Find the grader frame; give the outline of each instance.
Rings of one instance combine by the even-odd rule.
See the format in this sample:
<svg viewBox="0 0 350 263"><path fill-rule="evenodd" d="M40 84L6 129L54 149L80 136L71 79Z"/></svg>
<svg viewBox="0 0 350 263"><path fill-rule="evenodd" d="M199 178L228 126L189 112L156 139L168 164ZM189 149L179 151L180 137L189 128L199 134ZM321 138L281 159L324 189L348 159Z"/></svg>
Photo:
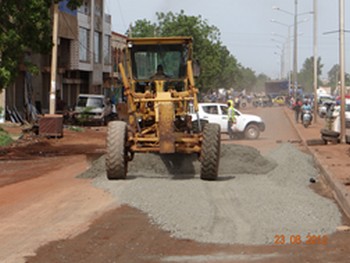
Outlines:
<svg viewBox="0 0 350 263"><path fill-rule="evenodd" d="M132 160L135 153L140 152L150 152L162 154L172 154L176 153L189 154L199 154L201 163L201 179L212 180L217 179L220 151L220 126L215 124L208 124L202 125L200 120L193 121L189 114L191 106L196 113L198 109L198 90L195 86L193 69L197 69L192 60L192 37L168 37L166 38L131 38L127 40L126 57L125 63L120 63L119 68L123 83L128 118L127 122L115 121L109 123L107 137L107 149L106 166L108 179L126 179L128 162ZM153 74L157 68L162 68L166 71Z"/></svg>

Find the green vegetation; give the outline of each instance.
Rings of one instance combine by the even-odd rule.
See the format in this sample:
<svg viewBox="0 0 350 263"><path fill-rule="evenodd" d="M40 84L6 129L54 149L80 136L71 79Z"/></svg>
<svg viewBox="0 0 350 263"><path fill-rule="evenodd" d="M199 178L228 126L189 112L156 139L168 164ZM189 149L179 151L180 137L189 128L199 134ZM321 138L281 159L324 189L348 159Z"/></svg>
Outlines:
<svg viewBox="0 0 350 263"><path fill-rule="evenodd" d="M315 58L311 57L306 59L304 63L302 68L298 74L298 82L303 88L304 92L308 93L312 93L314 88L313 86L314 80L314 59ZM320 76L322 73L323 64L321 64L321 59L319 56L317 63L317 70L318 82L320 86L321 84Z"/></svg>
<svg viewBox="0 0 350 263"><path fill-rule="evenodd" d="M340 68L339 64L337 64L333 66L328 73L329 84L333 89L333 90L339 85L340 77ZM345 74L345 86L350 86L350 74L346 73Z"/></svg>
<svg viewBox="0 0 350 263"><path fill-rule="evenodd" d="M90 113L93 108L94 107L87 107L83 109L83 111L76 116L76 121L77 119L78 124L83 126L90 121L91 121L91 115Z"/></svg>
<svg viewBox="0 0 350 263"><path fill-rule="evenodd" d="M51 49L51 17L50 10L53 0L41 0L21 1L17 0L11 1L0 1L0 89L8 87L16 78L19 66L22 65L26 67L26 70L34 74L38 72L38 67L27 60L31 53L37 53L48 54ZM70 0L68 5L72 10L81 5L82 0ZM54 0L55 3L61 2L58 0Z"/></svg>
<svg viewBox="0 0 350 263"><path fill-rule="evenodd" d="M75 126L68 126L68 128L67 129L71 131L79 132L83 132L85 130L81 127Z"/></svg>
<svg viewBox="0 0 350 263"><path fill-rule="evenodd" d="M185 15L183 9L178 15L171 12L165 13L156 13L158 20L156 24L146 20L137 20L131 28L132 37L177 36L191 36L194 40L194 58L200 62L201 70L201 74L197 82L197 86L203 91L215 90L219 88L224 88L228 89L233 88L237 91L245 89L250 92L256 82L255 74L251 69L246 68L239 64L237 60L222 43L220 39L220 32L218 28L209 24L200 16L191 16Z"/></svg>
<svg viewBox="0 0 350 263"><path fill-rule="evenodd" d="M13 141L13 140L9 134L4 129L0 127L0 147L3 147L8 145L12 143Z"/></svg>

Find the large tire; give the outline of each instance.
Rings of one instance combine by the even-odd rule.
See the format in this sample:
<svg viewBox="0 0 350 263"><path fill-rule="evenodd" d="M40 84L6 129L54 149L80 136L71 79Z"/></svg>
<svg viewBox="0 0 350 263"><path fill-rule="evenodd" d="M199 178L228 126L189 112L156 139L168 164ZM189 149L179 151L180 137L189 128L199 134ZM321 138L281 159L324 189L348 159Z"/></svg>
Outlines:
<svg viewBox="0 0 350 263"><path fill-rule="evenodd" d="M119 121L112 121L108 123L107 140L107 147L106 162L106 166L107 178L110 180L125 179L127 175L128 153L126 148L127 136L127 126L125 122Z"/></svg>
<svg viewBox="0 0 350 263"><path fill-rule="evenodd" d="M326 136L322 135L321 137L324 141L326 145L328 142L332 142L333 144L337 144L341 142L341 140L339 138L335 137Z"/></svg>
<svg viewBox="0 0 350 263"><path fill-rule="evenodd" d="M254 124L249 124L245 129L244 134L245 138L251 140L257 139L260 135L260 131L258 126Z"/></svg>
<svg viewBox="0 0 350 263"><path fill-rule="evenodd" d="M346 144L350 144L350 135L345 135L345 140Z"/></svg>
<svg viewBox="0 0 350 263"><path fill-rule="evenodd" d="M200 125L201 129L199 129L199 125L198 120L192 121L192 128L194 133L198 133L202 132L204 127L208 122L208 120L200 119Z"/></svg>
<svg viewBox="0 0 350 263"><path fill-rule="evenodd" d="M324 140L322 139L308 139L307 141L306 139L306 144L309 146L313 146L322 145L326 144Z"/></svg>
<svg viewBox="0 0 350 263"><path fill-rule="evenodd" d="M340 133L338 132L326 129L321 129L321 131L320 131L322 135L322 136L331 137L338 138L340 135Z"/></svg>
<svg viewBox="0 0 350 263"><path fill-rule="evenodd" d="M220 125L211 123L209 123L204 126L203 135L201 154L200 158L201 164L200 178L203 180L216 180L218 176L219 163L220 157L220 146L221 142L220 138L221 136Z"/></svg>

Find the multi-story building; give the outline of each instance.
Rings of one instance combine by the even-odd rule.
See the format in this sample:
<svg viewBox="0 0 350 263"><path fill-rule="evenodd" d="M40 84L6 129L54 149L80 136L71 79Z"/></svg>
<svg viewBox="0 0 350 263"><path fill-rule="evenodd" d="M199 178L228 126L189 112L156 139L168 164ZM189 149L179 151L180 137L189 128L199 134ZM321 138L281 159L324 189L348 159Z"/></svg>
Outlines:
<svg viewBox="0 0 350 263"><path fill-rule="evenodd" d="M70 108L75 104L78 93L104 94L104 83L108 83L107 79L111 79L112 69L111 30L111 16L104 13L104 0L84 0L82 6L78 10L72 11L66 7L67 1L60 2L59 6L57 72L56 79L56 101L63 102L59 105L57 104L56 110L60 110L62 104ZM16 82L6 93L6 103L10 106L16 106L20 111L29 103L36 105L37 109L44 113L49 111L49 100L51 77L51 55L35 55L29 54L27 58L39 66L40 72L38 75L32 76L22 69Z"/></svg>

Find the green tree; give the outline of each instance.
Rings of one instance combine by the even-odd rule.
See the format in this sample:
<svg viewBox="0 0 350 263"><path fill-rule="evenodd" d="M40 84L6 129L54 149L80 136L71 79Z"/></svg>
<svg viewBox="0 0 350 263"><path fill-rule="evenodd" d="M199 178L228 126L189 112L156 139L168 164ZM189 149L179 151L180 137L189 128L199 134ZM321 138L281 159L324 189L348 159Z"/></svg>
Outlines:
<svg viewBox="0 0 350 263"><path fill-rule="evenodd" d="M141 19L143 20L137 20L132 28L131 33L128 29L127 34L127 35L131 35L133 37L152 37L157 35L157 30L158 32L157 26L155 23L151 23L151 22L145 19Z"/></svg>
<svg viewBox="0 0 350 263"><path fill-rule="evenodd" d="M261 73L261 74L258 75L256 79L256 82L253 89L254 92L261 92L265 91L265 82L272 80L266 75Z"/></svg>
<svg viewBox="0 0 350 263"><path fill-rule="evenodd" d="M28 52L47 54L51 49L51 17L50 8L52 5L52 0L34 0L28 1L12 0L0 1L0 89L9 86L14 80L17 74L20 63L26 65L29 71L35 72L37 68L29 63L25 58ZM72 10L81 5L82 0L70 0L68 5ZM55 0L56 4L61 1Z"/></svg>
<svg viewBox="0 0 350 263"><path fill-rule="evenodd" d="M328 73L328 75L329 85L334 89L337 87L340 80L340 68L339 64L337 64L333 66ZM345 73L345 85L348 86L350 85L350 75L347 73Z"/></svg>
<svg viewBox="0 0 350 263"><path fill-rule="evenodd" d="M201 70L201 75L196 84L204 91L222 88L230 88L235 85L240 71L235 58L230 53L225 46L223 46L220 40L220 32L217 27L209 25L207 21L200 16L187 16L182 9L178 15L171 12L165 13L156 13L158 22L154 24L146 20L138 20L131 29L133 37L158 36L191 36L194 40L194 58L200 60Z"/></svg>
<svg viewBox="0 0 350 263"><path fill-rule="evenodd" d="M241 91L246 90L246 92L250 93L255 85L257 81L257 79L255 75L255 73L252 69L241 66L240 67L240 71L239 78L237 82L237 87L234 89L237 91Z"/></svg>
<svg viewBox="0 0 350 263"><path fill-rule="evenodd" d="M303 88L304 92L312 93L313 92L314 74L314 59L315 58L311 57L306 59L300 72L298 75L298 82ZM321 82L320 78L319 78L322 73L323 64L321 64L321 59L319 56L317 63L317 75L319 85Z"/></svg>

